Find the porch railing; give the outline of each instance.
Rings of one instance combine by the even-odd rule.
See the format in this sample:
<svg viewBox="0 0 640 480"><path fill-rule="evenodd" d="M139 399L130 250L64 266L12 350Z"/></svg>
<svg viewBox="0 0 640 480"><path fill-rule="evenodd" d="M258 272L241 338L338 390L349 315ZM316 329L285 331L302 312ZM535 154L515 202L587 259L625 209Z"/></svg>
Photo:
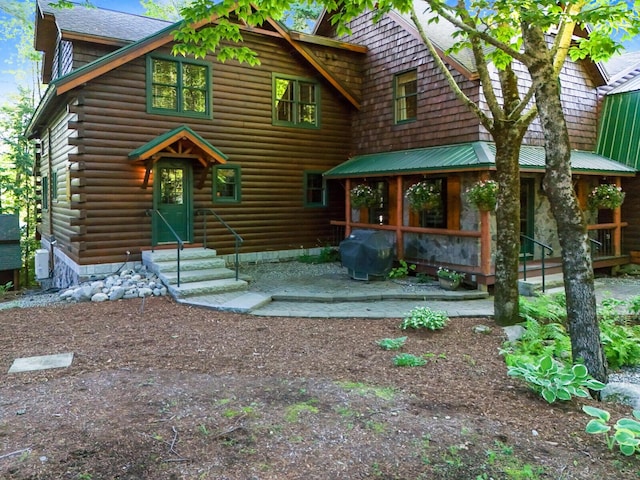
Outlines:
<svg viewBox="0 0 640 480"><path fill-rule="evenodd" d="M590 241L594 244L598 246L598 256L611 256L615 255L615 246L613 240L614 234L614 228L593 228L588 231L592 234L595 233L594 237L590 237Z"/></svg>
<svg viewBox="0 0 640 480"><path fill-rule="evenodd" d="M231 227L212 209L205 208L196 210L196 216L201 215L203 216L203 247L207 249L207 221L208 215L212 215L223 226L234 236L235 265L235 279L238 280L239 276L239 249L244 241L242 237Z"/></svg>
<svg viewBox="0 0 640 480"><path fill-rule="evenodd" d="M153 215L157 215L159 219L163 222L170 232L175 239L177 244L176 250L177 258L177 286L180 287L180 252L184 247L184 242L175 231L166 219L161 212L156 209L150 209L146 211L147 216L153 217ZM152 253L154 250L158 243L154 237L152 240Z"/></svg>
<svg viewBox="0 0 640 480"><path fill-rule="evenodd" d="M534 244L540 246L542 250L541 261L540 263L541 267L542 289L543 293L545 290L545 258L547 253L552 255L553 250L550 246L536 240L528 236L521 234L520 236L525 242L529 242ZM527 280L527 249L525 248L523 257L523 280Z"/></svg>

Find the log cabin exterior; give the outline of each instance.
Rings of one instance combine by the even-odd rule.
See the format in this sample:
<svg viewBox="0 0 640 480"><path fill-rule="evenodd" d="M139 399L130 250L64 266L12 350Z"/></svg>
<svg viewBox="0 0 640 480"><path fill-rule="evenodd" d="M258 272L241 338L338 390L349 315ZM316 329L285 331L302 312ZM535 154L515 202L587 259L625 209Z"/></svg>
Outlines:
<svg viewBox="0 0 640 480"><path fill-rule="evenodd" d="M258 53L261 65L253 67L208 56L201 60L171 56L174 25L154 19L96 9L51 10L44 1L36 2L36 48L44 52L44 80L50 84L29 126L29 135L41 144L36 169L42 199L39 231L43 248L49 249L53 284L61 287L94 275L107 275L128 262L138 262L142 251L157 243L174 243L177 236L190 245L212 244L219 253L232 254L236 239L208 214L214 211L244 239L243 254L289 252L336 243L354 228L386 230L393 239L398 257L412 260L427 272L445 264L466 272L479 286L492 284L493 215L469 207L465 188L494 171L491 139L472 114L455 99L409 21L392 12L375 25L368 14L354 21L350 38L336 38L325 16L313 36L292 32L272 21L243 32L245 44ZM603 79L592 65L568 63L562 76L572 139L576 148L576 185L583 202L591 186L604 175L617 179L634 174L634 170L590 153L595 143L597 101L596 87ZM556 248L555 227L539 183L544 169L539 125L533 124L526 138L522 161L524 232ZM444 197L438 212L410 212L403 197L408 186L421 179L437 182ZM369 183L383 193L384 202L369 211L351 209L348 192L355 183ZM479 83L468 57L446 57L464 91L472 98L481 98ZM619 210L605 226L615 237L614 254L619 257L622 222ZM157 212L164 214L173 230L167 228Z"/></svg>
<svg viewBox="0 0 640 480"><path fill-rule="evenodd" d="M231 61L221 64L213 55L200 60L171 56L174 24L117 12L79 7L68 10L51 10L44 1L36 4L36 47L44 52L44 78L50 85L31 122L28 134L40 142L36 168L42 196L40 231L42 247L51 251L52 282L61 287L92 276L109 274L127 262L140 261L141 251L157 243L176 241L156 214L148 217L149 210L161 210L186 244L202 244L205 238L221 254L234 252L235 237L207 213L214 211L243 238L242 252L296 251L335 243L330 220L342 214L343 193L331 190L340 186L324 184L322 173L344 161L350 152L350 118L358 106L360 76L358 59L367 49L327 39L313 43L313 38L300 42L274 21L244 33L246 45L258 53L261 65L253 67ZM279 89L279 109L274 106L274 91Z"/></svg>

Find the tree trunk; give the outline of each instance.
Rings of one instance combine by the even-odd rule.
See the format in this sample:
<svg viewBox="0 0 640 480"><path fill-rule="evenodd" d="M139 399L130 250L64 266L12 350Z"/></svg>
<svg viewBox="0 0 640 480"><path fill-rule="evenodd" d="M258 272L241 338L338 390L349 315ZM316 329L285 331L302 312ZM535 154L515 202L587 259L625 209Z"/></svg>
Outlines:
<svg viewBox="0 0 640 480"><path fill-rule="evenodd" d="M496 214L496 221L497 233L495 263L494 309L494 319L497 324L502 326L513 325L520 322L519 313L518 273L520 244L520 191L519 158L521 142L526 129L522 128L517 129L508 123L504 125L496 125L492 133L496 144L496 176L499 187Z"/></svg>
<svg viewBox="0 0 640 480"><path fill-rule="evenodd" d="M527 66L536 86L536 102L545 138L546 160L546 170L543 186L551 204L551 210L556 221L559 240L562 251L562 263L566 296L568 329L571 340L573 362L584 363L592 376L603 383L607 381L606 360L603 353L597 317L594 278L586 222L577 200L573 187L570 160L571 149L569 136L561 102L559 81L549 81L555 77L552 59L547 48L543 33L539 27L528 25L523 27L526 53L534 60Z"/></svg>

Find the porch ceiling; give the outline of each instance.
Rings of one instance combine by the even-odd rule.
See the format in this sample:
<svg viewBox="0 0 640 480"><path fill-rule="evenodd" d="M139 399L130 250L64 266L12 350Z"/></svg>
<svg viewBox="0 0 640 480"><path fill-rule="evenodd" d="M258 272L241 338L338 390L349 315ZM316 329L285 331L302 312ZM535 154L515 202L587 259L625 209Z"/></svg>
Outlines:
<svg viewBox="0 0 640 480"><path fill-rule="evenodd" d="M489 170L495 169L495 144L488 142L474 142L468 143L356 156L346 162L331 169L323 175L328 178L340 178L387 175L402 175L432 171ZM573 172L597 175L633 176L637 173L635 169L592 152L572 151L571 160ZM545 147L522 146L520 156L520 168L529 171L545 171Z"/></svg>

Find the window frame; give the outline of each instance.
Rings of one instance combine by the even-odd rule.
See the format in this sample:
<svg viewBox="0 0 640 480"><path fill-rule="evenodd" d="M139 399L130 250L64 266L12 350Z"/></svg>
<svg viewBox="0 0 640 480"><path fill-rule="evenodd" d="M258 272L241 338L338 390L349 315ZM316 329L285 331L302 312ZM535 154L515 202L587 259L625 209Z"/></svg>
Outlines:
<svg viewBox="0 0 640 480"><path fill-rule="evenodd" d="M418 107L418 73L417 68L413 68L394 74L393 80L393 100L394 124L399 125L417 121ZM399 82L400 78L410 73L415 74L416 89L415 93L409 94L405 94L399 95L400 86ZM415 117L399 118L399 104L401 101L405 101L409 98L415 98ZM407 110L405 106L405 111Z"/></svg>
<svg viewBox="0 0 640 480"><path fill-rule="evenodd" d="M212 119L212 70L210 62L199 60L178 58L166 55L148 55L146 59L146 93L147 113L195 118L201 118ZM153 61L155 60L171 62L177 64L177 81L176 85L177 95L177 106L175 110L171 109L161 108L153 106ZM201 66L206 68L206 85L204 89L205 95L205 112L184 111L183 80L183 65L191 65Z"/></svg>
<svg viewBox="0 0 640 480"><path fill-rule="evenodd" d="M300 128L319 129L321 113L320 104L321 97L320 90L320 84L314 79L303 77L277 73L272 73L272 125ZM277 86L277 80L285 80L293 82L294 87L292 121L279 120L277 116L277 110L276 101L279 100L276 96ZM315 123L305 122L300 121L299 116L299 108L302 103L308 103L300 100L300 83L312 84L314 88Z"/></svg>
<svg viewBox="0 0 640 480"><path fill-rule="evenodd" d="M233 204L240 203L242 199L241 190L241 169L239 165L232 165L224 163L226 164L217 164L212 167L212 202L215 204ZM236 181L235 184L233 197L218 197L218 191L217 174L218 170L233 170Z"/></svg>
<svg viewBox="0 0 640 480"><path fill-rule="evenodd" d="M327 206L327 193L326 180L323 175L322 171L313 170L309 170L304 172L304 183L303 187L304 191L303 203L305 207L317 207L319 208ZM309 193L311 189L310 187L309 180L313 176L319 176L321 180L321 185L320 189L321 201L319 202L313 202L309 201Z"/></svg>

